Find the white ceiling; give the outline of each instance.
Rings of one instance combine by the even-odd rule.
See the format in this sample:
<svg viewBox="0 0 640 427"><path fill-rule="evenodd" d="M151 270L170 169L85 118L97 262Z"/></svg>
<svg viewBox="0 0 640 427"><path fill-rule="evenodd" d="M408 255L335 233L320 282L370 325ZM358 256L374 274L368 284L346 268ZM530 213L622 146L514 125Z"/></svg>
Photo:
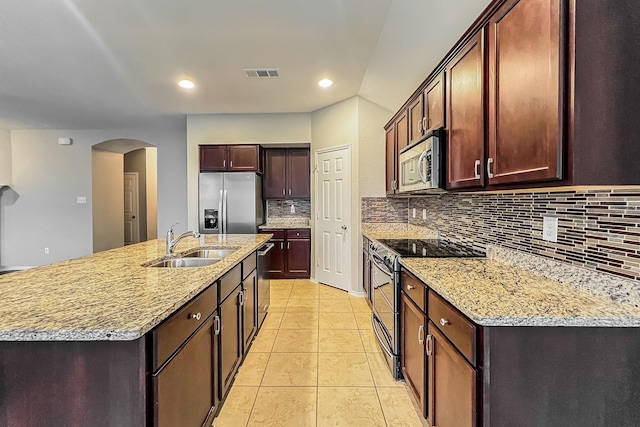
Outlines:
<svg viewBox="0 0 640 427"><path fill-rule="evenodd" d="M38 0L22 1L5 0L0 3L0 129L100 129L138 125L154 117L187 114L222 113L310 112L358 94L393 111L400 106L486 6L490 0L111 0ZM279 67L281 78L260 80L246 78L242 68ZM177 87L176 82L182 78L192 78L198 87L190 93ZM330 89L319 89L317 81L325 76L336 81Z"/></svg>

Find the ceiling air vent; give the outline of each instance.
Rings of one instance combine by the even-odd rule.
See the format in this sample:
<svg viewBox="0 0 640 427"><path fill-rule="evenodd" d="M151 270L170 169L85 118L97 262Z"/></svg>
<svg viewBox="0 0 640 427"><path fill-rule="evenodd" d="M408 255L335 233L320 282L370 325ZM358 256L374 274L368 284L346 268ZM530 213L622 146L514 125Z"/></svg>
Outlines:
<svg viewBox="0 0 640 427"><path fill-rule="evenodd" d="M274 68L269 69L243 69L247 77L252 78L275 78L279 77L279 70Z"/></svg>

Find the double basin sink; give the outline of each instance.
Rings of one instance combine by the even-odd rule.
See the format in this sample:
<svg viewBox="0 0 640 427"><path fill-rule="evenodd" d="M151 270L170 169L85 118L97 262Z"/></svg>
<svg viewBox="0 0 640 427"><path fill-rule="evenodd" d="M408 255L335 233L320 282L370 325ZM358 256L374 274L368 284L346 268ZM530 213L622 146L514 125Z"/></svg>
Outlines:
<svg viewBox="0 0 640 427"><path fill-rule="evenodd" d="M178 257L166 259L147 265L147 267L163 267L167 268L200 267L208 266L218 262L224 258L237 250L237 248L232 249L197 249L182 255Z"/></svg>

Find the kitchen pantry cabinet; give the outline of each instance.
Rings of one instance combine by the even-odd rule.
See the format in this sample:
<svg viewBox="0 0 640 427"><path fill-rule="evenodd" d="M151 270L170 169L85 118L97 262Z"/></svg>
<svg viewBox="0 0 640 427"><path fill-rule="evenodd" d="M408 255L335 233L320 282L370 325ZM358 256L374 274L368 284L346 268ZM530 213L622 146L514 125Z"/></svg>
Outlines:
<svg viewBox="0 0 640 427"><path fill-rule="evenodd" d="M216 172L220 171L235 172L261 172L261 154L259 145L200 145L200 172Z"/></svg>
<svg viewBox="0 0 640 427"><path fill-rule="evenodd" d="M271 279L304 278L310 278L311 248L311 244L310 229L273 229L269 230L262 230L262 233L274 234L269 243L274 243L274 247L266 256L265 264L267 265L266 272L267 277Z"/></svg>
<svg viewBox="0 0 640 427"><path fill-rule="evenodd" d="M306 148L269 148L264 150L265 167L264 168L264 197L268 199L285 199L299 198L306 199L310 198L310 150Z"/></svg>
<svg viewBox="0 0 640 427"><path fill-rule="evenodd" d="M478 187L484 184L483 166L484 152L484 61L483 32L479 31L451 61L446 68L446 84L447 90L446 103L447 153L446 157L447 171L447 189L457 189Z"/></svg>

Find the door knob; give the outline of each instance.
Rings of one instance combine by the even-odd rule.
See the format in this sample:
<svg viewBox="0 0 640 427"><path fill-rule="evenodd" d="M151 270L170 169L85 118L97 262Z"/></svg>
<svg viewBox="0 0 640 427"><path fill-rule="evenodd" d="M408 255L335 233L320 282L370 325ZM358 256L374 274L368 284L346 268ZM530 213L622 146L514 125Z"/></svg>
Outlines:
<svg viewBox="0 0 640 427"><path fill-rule="evenodd" d="M347 230L347 226L346 225L342 225L341 227L343 230Z"/></svg>

